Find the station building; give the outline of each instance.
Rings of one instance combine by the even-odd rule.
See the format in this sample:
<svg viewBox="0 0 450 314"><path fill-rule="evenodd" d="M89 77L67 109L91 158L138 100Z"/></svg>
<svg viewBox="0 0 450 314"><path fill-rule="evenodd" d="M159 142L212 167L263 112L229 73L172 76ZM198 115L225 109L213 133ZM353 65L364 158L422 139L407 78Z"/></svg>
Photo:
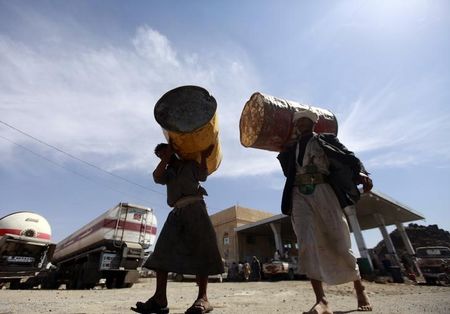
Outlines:
<svg viewBox="0 0 450 314"><path fill-rule="evenodd" d="M247 208L236 205L209 216L216 232L219 249L227 264L240 261L251 261L252 256L256 256L263 262L271 259L277 249L283 256L286 252L290 256L297 256L297 248L296 237L292 227L290 217L282 214L274 214L255 209ZM415 253L403 224L410 222L424 219L423 215L385 195L379 192L373 191L362 194L359 202L355 205L344 209L350 229L356 241L360 255L373 271L373 267L369 251L365 243L362 231L378 228L382 235L389 253L395 259L399 260L395 249L386 227L394 224L400 233L408 253L412 255Z"/></svg>

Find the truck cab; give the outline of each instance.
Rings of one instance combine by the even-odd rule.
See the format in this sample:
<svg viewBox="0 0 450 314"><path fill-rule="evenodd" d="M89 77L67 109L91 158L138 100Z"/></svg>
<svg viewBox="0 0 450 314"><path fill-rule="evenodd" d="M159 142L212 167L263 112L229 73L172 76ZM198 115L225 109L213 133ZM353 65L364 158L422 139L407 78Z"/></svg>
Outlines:
<svg viewBox="0 0 450 314"><path fill-rule="evenodd" d="M32 288L32 278L45 268L52 256L55 248L55 244L51 243L51 231L50 226L45 218L35 213L22 211L24 212L16 212L0 218L0 286L9 282L10 289L27 288Z"/></svg>

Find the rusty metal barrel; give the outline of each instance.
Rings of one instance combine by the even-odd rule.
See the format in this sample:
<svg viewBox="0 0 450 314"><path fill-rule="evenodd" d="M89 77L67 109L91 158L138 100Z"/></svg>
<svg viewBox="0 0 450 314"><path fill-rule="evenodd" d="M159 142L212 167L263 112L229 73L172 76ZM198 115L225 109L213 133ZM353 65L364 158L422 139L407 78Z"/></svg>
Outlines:
<svg viewBox="0 0 450 314"><path fill-rule="evenodd" d="M302 110L310 110L316 113L320 117L313 130L317 133L332 133L337 135L338 127L337 120L333 113L325 109L301 104L296 102L282 99L256 92L250 98L246 103L241 114L240 123L240 141L243 146L262 149L272 151L282 151L284 147L294 140L293 116L294 112Z"/></svg>
<svg viewBox="0 0 450 314"><path fill-rule="evenodd" d="M215 98L204 88L197 86L181 86L169 91L162 96L155 105L154 110L154 115L156 120L162 128L166 139L171 142L173 148L182 159L200 161L201 157L200 153L212 144L214 145L214 150L207 159L208 174L210 174L218 168L222 159L222 154L219 140L218 119L216 114L217 104Z"/></svg>

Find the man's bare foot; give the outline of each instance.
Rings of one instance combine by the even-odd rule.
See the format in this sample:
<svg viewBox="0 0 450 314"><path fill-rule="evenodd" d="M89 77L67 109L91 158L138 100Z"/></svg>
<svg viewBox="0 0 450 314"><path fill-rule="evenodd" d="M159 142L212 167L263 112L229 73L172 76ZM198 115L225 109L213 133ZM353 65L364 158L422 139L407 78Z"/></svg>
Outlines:
<svg viewBox="0 0 450 314"><path fill-rule="evenodd" d="M330 309L327 301L321 301L317 303L307 312L303 312L303 314L333 314L333 313Z"/></svg>
<svg viewBox="0 0 450 314"><path fill-rule="evenodd" d="M371 306L369 298L364 289L359 291L357 290L356 292L358 304L358 306L357 310L360 311L372 311L372 306Z"/></svg>

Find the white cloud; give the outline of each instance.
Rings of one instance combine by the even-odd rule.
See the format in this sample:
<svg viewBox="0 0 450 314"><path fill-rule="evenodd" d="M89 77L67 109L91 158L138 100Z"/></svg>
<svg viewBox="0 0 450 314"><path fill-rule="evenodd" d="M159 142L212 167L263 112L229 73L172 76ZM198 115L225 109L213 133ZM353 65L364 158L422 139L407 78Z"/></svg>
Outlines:
<svg viewBox="0 0 450 314"><path fill-rule="evenodd" d="M276 158L276 153L253 149L242 148L236 146L240 143L237 142L236 145L230 146L224 155L224 158L217 175L226 176L230 176L234 177L270 174L276 171L281 171L278 160Z"/></svg>
<svg viewBox="0 0 450 314"><path fill-rule="evenodd" d="M232 151L238 126L240 111L255 80L251 64L243 58L228 51L199 56L195 53L180 55L166 36L147 26L141 26L127 48L108 44L98 47L82 47L65 49L64 41L48 50L18 42L4 35L0 35L0 69L0 109L2 120L72 154L112 170L147 170L155 161L152 155L153 146L163 139L161 129L153 119L153 105L160 96L169 89L180 85L191 84L205 86L218 100L221 131L225 153ZM8 138L26 146L31 145L36 149L40 149L31 139L8 130ZM9 153L17 147L5 141L0 141L0 151ZM53 154L52 158L68 159L43 147L46 156ZM0 126L1 133L6 132L6 126Z"/></svg>
<svg viewBox="0 0 450 314"><path fill-rule="evenodd" d="M424 164L432 164L437 167L441 164L447 164L450 160L450 140L447 135L450 131L450 112L443 110L439 99L447 97L443 93L442 83L436 76L431 75L415 80L410 86L406 83L398 84L394 79L381 88L369 87L351 105L332 108L338 119L339 129L339 138L349 149L354 151L363 161L369 171L384 168L412 167ZM225 162L221 170L231 175L245 175L274 173L280 171L278 162L275 158L276 154L253 149L235 148L232 156L226 157L240 160L238 169L234 160L229 163Z"/></svg>
<svg viewBox="0 0 450 314"><path fill-rule="evenodd" d="M392 82L388 84L375 95L364 94L341 114L345 118L340 121L339 132L340 139L352 150L369 156L366 164L371 168L408 166L437 161L446 162L450 161L450 141L446 135L450 129L449 121L450 115L448 111L442 111L442 107L438 105L440 96L438 92L440 83L435 79L428 77L416 81L412 86L399 86Z"/></svg>
<svg viewBox="0 0 450 314"><path fill-rule="evenodd" d="M52 34L52 27L39 27L49 41L47 48L28 42L24 43L0 33L0 111L1 119L41 139L109 170L125 170L148 171L156 161L152 154L153 146L164 138L153 117L153 105L162 94L174 87L187 84L202 85L217 98L220 132L224 160L216 176L237 176L274 173L280 171L275 154L242 147L239 142L239 119L244 103L259 86L258 75L250 59L239 49L216 47L207 53L195 51L183 53L163 34L148 26L139 26L127 45L87 40L78 46L60 28ZM448 161L450 157L450 141L441 135L448 124L449 115L422 101L435 93L433 78L425 77L409 86L397 86L394 79L378 92L376 88L366 90L347 108L335 110L339 120L339 137L349 148L367 156L367 167L411 165L430 161L437 155ZM0 132L16 142L39 150L39 146L31 140L0 125ZM13 145L0 139L0 151L11 161L22 153ZM41 147L46 156L66 161L67 157ZM39 25L49 25L40 20Z"/></svg>
<svg viewBox="0 0 450 314"><path fill-rule="evenodd" d="M155 30L147 27L140 27L137 32L137 36L132 41L135 47L138 54L147 59L151 61L153 65L163 67L167 65L172 66L178 67L179 63L177 59L176 52L173 50L169 41L166 37Z"/></svg>

